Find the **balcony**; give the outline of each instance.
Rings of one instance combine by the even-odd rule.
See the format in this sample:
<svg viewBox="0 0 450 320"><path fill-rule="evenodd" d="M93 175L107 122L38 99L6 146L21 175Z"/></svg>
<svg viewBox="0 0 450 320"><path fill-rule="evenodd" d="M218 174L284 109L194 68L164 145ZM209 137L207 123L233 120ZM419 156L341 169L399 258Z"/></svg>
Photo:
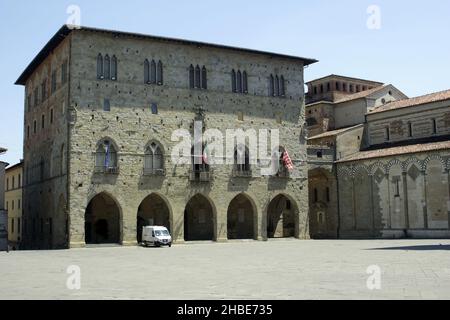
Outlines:
<svg viewBox="0 0 450 320"><path fill-rule="evenodd" d="M160 169L144 168L143 171L143 175L146 176L153 176L162 177L166 174L164 169Z"/></svg>
<svg viewBox="0 0 450 320"><path fill-rule="evenodd" d="M99 166L95 166L94 172L97 174L105 174L118 175L119 173L119 167L113 167Z"/></svg>
<svg viewBox="0 0 450 320"><path fill-rule="evenodd" d="M190 181L193 182L210 182L212 178L212 176L211 172L199 170L191 170L190 175Z"/></svg>

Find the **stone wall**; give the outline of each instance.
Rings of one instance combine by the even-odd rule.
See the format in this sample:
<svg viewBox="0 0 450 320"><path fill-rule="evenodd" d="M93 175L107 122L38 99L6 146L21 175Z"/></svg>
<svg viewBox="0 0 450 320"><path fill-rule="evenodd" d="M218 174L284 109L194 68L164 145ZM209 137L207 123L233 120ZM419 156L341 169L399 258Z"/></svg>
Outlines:
<svg viewBox="0 0 450 320"><path fill-rule="evenodd" d="M303 79L303 65L298 62L251 54L228 52L178 44L157 42L128 37L115 38L111 35L81 31L73 33L70 108L70 187L69 194L70 230L70 243L72 247L85 245L85 212L90 200L100 193L105 193L114 199L119 208L121 220L121 244L136 244L137 214L142 201L153 193L164 198L170 212L171 230L176 241L184 241L184 212L189 201L197 194L204 196L211 203L214 219L214 240L221 241L227 239L227 214L230 203L238 194L244 194L255 204L256 239L266 238L267 209L271 200L280 194L286 195L297 212L295 235L300 238L309 238L307 209L308 197L306 168L300 167L299 178L261 177L258 166L253 167L252 178L232 177L232 165L212 167L212 182L190 182L189 175L191 166L172 163L169 155L176 144L170 140L175 129L186 129L192 132L192 124L199 108L204 110L205 127L218 129L225 135L225 129L280 129L281 144L288 150L295 162L306 158L305 139L301 137L304 120ZM94 169L96 145L105 138L111 139L118 148L119 173L115 175L95 174ZM158 177L143 176L143 162L145 147L151 141L157 141L164 148L166 176ZM118 61L118 81L96 80L96 58L99 53L115 55ZM161 60L164 65L164 86L145 85L143 68L145 59ZM208 70L208 90L189 90L188 72L190 64L206 66ZM232 68L248 71L249 95L231 93L231 72ZM285 75L287 96L283 98L268 97L268 78L271 73ZM102 109L104 99L109 99L111 107L109 112ZM151 104L158 104L158 114L152 114ZM238 120L239 113L243 113L243 121Z"/></svg>
<svg viewBox="0 0 450 320"><path fill-rule="evenodd" d="M397 237L450 237L449 214L449 179L450 151L445 151L438 152L422 153L355 162L338 164L340 212L341 218L341 237L361 237L365 238L372 237L392 238Z"/></svg>

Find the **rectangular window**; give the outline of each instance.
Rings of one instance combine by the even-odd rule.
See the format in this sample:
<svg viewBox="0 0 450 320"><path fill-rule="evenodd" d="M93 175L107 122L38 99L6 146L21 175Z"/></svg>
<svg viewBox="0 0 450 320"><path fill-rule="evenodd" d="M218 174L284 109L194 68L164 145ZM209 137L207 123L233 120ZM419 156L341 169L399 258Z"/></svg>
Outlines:
<svg viewBox="0 0 450 320"><path fill-rule="evenodd" d="M390 131L389 127L386 127L385 130L385 135L386 141L389 141L390 139Z"/></svg>
<svg viewBox="0 0 450 320"><path fill-rule="evenodd" d="M6 191L10 190L9 189L9 178L7 178L6 181Z"/></svg>
<svg viewBox="0 0 450 320"><path fill-rule="evenodd" d="M20 189L22 185L21 178L22 177L20 173L18 176L18 186Z"/></svg>
<svg viewBox="0 0 450 320"><path fill-rule="evenodd" d="M11 233L14 233L14 218L12 218L11 221Z"/></svg>
<svg viewBox="0 0 450 320"><path fill-rule="evenodd" d="M65 61L62 65L61 70L62 68L61 75L61 80L62 84L65 84L67 81L67 61Z"/></svg>
<svg viewBox="0 0 450 320"><path fill-rule="evenodd" d="M36 87L34 91L34 107L38 106L39 102L39 91L37 87Z"/></svg>
<svg viewBox="0 0 450 320"><path fill-rule="evenodd" d="M152 114L157 115L158 113L158 107L156 103L152 103L151 106L151 108Z"/></svg>
<svg viewBox="0 0 450 320"><path fill-rule="evenodd" d="M41 86L41 97L43 103L45 101L47 97L46 86L46 81L45 79Z"/></svg>
<svg viewBox="0 0 450 320"><path fill-rule="evenodd" d="M15 202L16 201L12 200L11 205L11 210L15 210Z"/></svg>
<svg viewBox="0 0 450 320"><path fill-rule="evenodd" d="M41 128L44 129L45 129L45 115L42 115L41 120Z"/></svg>
<svg viewBox="0 0 450 320"><path fill-rule="evenodd" d="M437 123L436 119L432 119L432 126L433 134L437 134Z"/></svg>
<svg viewBox="0 0 450 320"><path fill-rule="evenodd" d="M18 208L16 208L20 210L21 208L21 201L22 200L18 199Z"/></svg>
<svg viewBox="0 0 450 320"><path fill-rule="evenodd" d="M27 129L27 138L31 137L30 136L30 127L28 124Z"/></svg>
<svg viewBox="0 0 450 320"><path fill-rule="evenodd" d="M12 189L15 189L15 178L13 175L12 180Z"/></svg>
<svg viewBox="0 0 450 320"><path fill-rule="evenodd" d="M9 208L9 204L7 200L6 202L6 209L8 212Z"/></svg>
<svg viewBox="0 0 450 320"><path fill-rule="evenodd" d="M51 81L51 90L52 94L56 92L57 84L57 75L56 71L54 71L52 72Z"/></svg>
<svg viewBox="0 0 450 320"><path fill-rule="evenodd" d="M37 122L38 121L34 120L33 125L33 131L35 135L37 131Z"/></svg>
<svg viewBox="0 0 450 320"><path fill-rule="evenodd" d="M330 202L330 190L328 186L326 189L326 198L327 202Z"/></svg>
<svg viewBox="0 0 450 320"><path fill-rule="evenodd" d="M412 124L410 121L408 124L408 135L409 137L413 137L413 129Z"/></svg>
<svg viewBox="0 0 450 320"><path fill-rule="evenodd" d="M22 219L18 218L17 225L17 231L20 235L21 229L21 220Z"/></svg>
<svg viewBox="0 0 450 320"><path fill-rule="evenodd" d="M52 108L50 111L50 124L53 124L54 112Z"/></svg>
<svg viewBox="0 0 450 320"><path fill-rule="evenodd" d="M30 111L32 106L32 97L30 93L27 97L27 110Z"/></svg>
<svg viewBox="0 0 450 320"><path fill-rule="evenodd" d="M110 100L108 99L104 99L103 111L105 111L109 112L110 110Z"/></svg>

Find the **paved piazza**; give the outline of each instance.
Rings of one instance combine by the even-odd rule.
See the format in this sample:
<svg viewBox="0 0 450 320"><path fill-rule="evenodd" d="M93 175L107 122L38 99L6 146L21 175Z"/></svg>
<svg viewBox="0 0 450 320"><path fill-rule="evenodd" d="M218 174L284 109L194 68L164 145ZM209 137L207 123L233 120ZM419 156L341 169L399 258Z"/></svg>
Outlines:
<svg viewBox="0 0 450 320"><path fill-rule="evenodd" d="M450 299L450 240L354 241L314 241L281 240L265 242L198 243L185 245L177 245L169 248L108 247L53 251L39 251L0 253L0 299ZM370 291L367 286L367 267L377 264L381 269L381 289ZM81 290L68 290L66 283L68 278L67 269L72 264L81 268Z"/></svg>

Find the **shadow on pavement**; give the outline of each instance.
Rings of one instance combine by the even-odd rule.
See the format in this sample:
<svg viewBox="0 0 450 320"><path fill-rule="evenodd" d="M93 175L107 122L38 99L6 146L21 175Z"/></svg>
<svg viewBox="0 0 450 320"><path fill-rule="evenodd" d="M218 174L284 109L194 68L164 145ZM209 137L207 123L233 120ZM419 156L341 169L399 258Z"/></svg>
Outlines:
<svg viewBox="0 0 450 320"><path fill-rule="evenodd" d="M377 250L375 251L381 250L385 250L389 251L390 250L395 251L393 250L404 251L450 251L450 245L443 245L439 244L441 245L424 245L412 246L392 247L380 248L366 249L369 250Z"/></svg>

